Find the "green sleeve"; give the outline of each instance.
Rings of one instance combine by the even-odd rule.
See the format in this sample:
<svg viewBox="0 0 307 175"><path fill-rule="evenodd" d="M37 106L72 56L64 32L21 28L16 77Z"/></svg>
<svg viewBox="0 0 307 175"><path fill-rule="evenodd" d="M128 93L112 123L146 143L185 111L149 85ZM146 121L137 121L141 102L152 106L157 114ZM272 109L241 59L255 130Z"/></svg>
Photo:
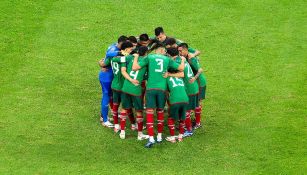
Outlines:
<svg viewBox="0 0 307 175"><path fill-rule="evenodd" d="M190 64L192 68L193 69L198 71L200 69L200 65L197 59L198 58L193 57L195 58L191 58L191 64Z"/></svg>
<svg viewBox="0 0 307 175"><path fill-rule="evenodd" d="M138 62L140 67L142 67L142 68L148 65L149 59L148 61L148 57L145 57L147 58L143 58L142 60L138 60L140 61Z"/></svg>
<svg viewBox="0 0 307 175"><path fill-rule="evenodd" d="M196 49L189 47L188 50L189 53L195 53L196 51Z"/></svg>
<svg viewBox="0 0 307 175"><path fill-rule="evenodd" d="M111 65L111 58L108 58L104 60L104 64L107 66Z"/></svg>
<svg viewBox="0 0 307 175"><path fill-rule="evenodd" d="M174 61L175 60L170 59L168 67L174 69L176 69L177 70L179 66L179 64Z"/></svg>

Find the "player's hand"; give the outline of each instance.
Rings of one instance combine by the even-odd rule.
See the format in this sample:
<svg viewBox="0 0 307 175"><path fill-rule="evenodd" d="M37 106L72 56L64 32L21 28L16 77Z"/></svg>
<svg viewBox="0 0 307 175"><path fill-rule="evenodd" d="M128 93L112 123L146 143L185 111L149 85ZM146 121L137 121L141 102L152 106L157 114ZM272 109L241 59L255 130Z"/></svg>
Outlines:
<svg viewBox="0 0 307 175"><path fill-rule="evenodd" d="M186 61L186 58L182 56L181 57L182 61Z"/></svg>
<svg viewBox="0 0 307 175"><path fill-rule="evenodd" d="M131 82L133 84L136 86L140 85L139 84L139 81L134 79L132 79Z"/></svg>
<svg viewBox="0 0 307 175"><path fill-rule="evenodd" d="M167 78L169 74L168 72L165 72L163 75L164 78Z"/></svg>
<svg viewBox="0 0 307 175"><path fill-rule="evenodd" d="M197 55L190 53L189 52L188 57L189 59L195 57Z"/></svg>
<svg viewBox="0 0 307 175"><path fill-rule="evenodd" d="M136 53L132 55L135 57L139 57L139 54Z"/></svg>
<svg viewBox="0 0 307 175"><path fill-rule="evenodd" d="M104 72L108 71L108 68L102 67L101 66L101 71Z"/></svg>
<svg viewBox="0 0 307 175"><path fill-rule="evenodd" d="M193 83L196 79L195 77L191 77L189 81L189 83Z"/></svg>
<svg viewBox="0 0 307 175"><path fill-rule="evenodd" d="M104 59L102 59L98 61L98 63L100 67L104 66Z"/></svg>
<svg viewBox="0 0 307 175"><path fill-rule="evenodd" d="M101 67L101 71L104 72L108 71L108 69L103 67Z"/></svg>

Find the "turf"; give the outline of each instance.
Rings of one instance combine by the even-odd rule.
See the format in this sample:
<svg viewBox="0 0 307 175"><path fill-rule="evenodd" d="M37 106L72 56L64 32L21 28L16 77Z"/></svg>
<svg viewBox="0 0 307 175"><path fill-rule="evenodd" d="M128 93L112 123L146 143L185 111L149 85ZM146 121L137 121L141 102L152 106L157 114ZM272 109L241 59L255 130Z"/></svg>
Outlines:
<svg viewBox="0 0 307 175"><path fill-rule="evenodd" d="M171 2L164 0L158 2L145 0L133 1L114 0L94 1L11 1L5 0L0 3L1 25L0 50L0 174L235 174L305 174L307 170L307 129L306 124L307 110L307 42L306 1L302 0L266 0L252 1L236 0L232 1L222 0L191 1L177 0ZM162 143L149 150L143 148L144 142L138 142L135 138L136 133L129 132L128 139L122 140L110 130L102 127L98 121L100 110L101 89L98 81L98 70L97 61L103 56L108 46L115 41L119 35L136 35L146 32L153 35L153 29L158 26L163 26L167 34L182 39L202 52L201 61L208 80L207 98L204 104L204 126L192 137L179 144Z"/></svg>

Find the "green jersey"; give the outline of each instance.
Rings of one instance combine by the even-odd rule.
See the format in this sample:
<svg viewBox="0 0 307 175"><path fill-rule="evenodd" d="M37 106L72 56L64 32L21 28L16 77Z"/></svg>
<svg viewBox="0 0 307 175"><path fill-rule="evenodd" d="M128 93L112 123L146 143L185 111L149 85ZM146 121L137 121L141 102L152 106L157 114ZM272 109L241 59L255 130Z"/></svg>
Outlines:
<svg viewBox="0 0 307 175"><path fill-rule="evenodd" d="M132 69L134 56L127 56L125 60L125 61L122 62L121 67L126 67L126 71L132 79L134 79L138 80L140 84L136 86L132 83L129 80L125 79L122 89L122 91L128 94L136 96L141 96L142 92L141 82L143 81L145 73L146 73L147 69L147 67L143 67L140 69L136 71L133 71ZM142 62L146 57L142 57L141 55L138 59L138 63Z"/></svg>
<svg viewBox="0 0 307 175"><path fill-rule="evenodd" d="M189 99L186 92L183 80L181 78L169 77L167 78L167 82L169 93L169 101L171 105L177 103L188 103Z"/></svg>
<svg viewBox="0 0 307 175"><path fill-rule="evenodd" d="M195 81L192 83L189 82L190 78L194 77L194 74L188 62L186 60L185 62L184 73L184 77L183 79L185 84L186 90L188 95L194 95L198 93L199 91L199 87L197 81ZM180 57L176 57L175 61L177 62L177 63L181 61L181 58Z"/></svg>
<svg viewBox="0 0 307 175"><path fill-rule="evenodd" d="M167 87L166 80L167 79L163 77L163 75L168 69L169 68L178 69L179 66L180 65L170 58L164 55L158 54L149 54L146 58L139 62L139 64L142 68L143 67L148 65L148 79L146 87L147 90L154 89L162 90L165 91Z"/></svg>
<svg viewBox="0 0 307 175"><path fill-rule="evenodd" d="M121 67L120 60L121 62L121 57L114 57L111 59L107 59L105 62L106 65L110 65L111 64L112 69L113 73L113 77L114 76L112 81L111 88L114 90L121 91L123 85L124 79L124 78L121 73Z"/></svg>
<svg viewBox="0 0 307 175"><path fill-rule="evenodd" d="M195 75L196 74L197 74L198 71L201 67L199 63L199 61L197 57L192 57L194 58L191 58L188 60L191 67ZM202 87L206 86L206 78L204 74L202 73L201 73L197 80L199 84L200 87Z"/></svg>

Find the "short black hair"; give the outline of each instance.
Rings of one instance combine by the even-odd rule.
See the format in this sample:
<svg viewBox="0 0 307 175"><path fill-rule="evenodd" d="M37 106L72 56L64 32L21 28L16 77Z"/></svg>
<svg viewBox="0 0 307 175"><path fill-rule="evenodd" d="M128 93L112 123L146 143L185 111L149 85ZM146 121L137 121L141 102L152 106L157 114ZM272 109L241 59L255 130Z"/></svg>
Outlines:
<svg viewBox="0 0 307 175"><path fill-rule="evenodd" d="M177 56L179 53L177 48L169 48L168 50L167 48L167 52L170 56L174 57L172 56Z"/></svg>
<svg viewBox="0 0 307 175"><path fill-rule="evenodd" d="M142 56L146 55L147 51L148 53L148 48L145 46L141 46L138 51L139 55Z"/></svg>
<svg viewBox="0 0 307 175"><path fill-rule="evenodd" d="M130 36L129 35L128 40L133 43L137 43L137 40L135 36Z"/></svg>
<svg viewBox="0 0 307 175"><path fill-rule="evenodd" d="M172 38L167 38L165 42L166 47L167 45L171 45L169 46L176 44L176 39Z"/></svg>
<svg viewBox="0 0 307 175"><path fill-rule="evenodd" d="M155 35L157 36L161 34L159 33L164 33L164 31L162 27L158 27L156 28L155 29Z"/></svg>
<svg viewBox="0 0 307 175"><path fill-rule="evenodd" d="M122 37L121 35L118 39L118 43L127 41L128 40L127 36L122 35Z"/></svg>
<svg viewBox="0 0 307 175"><path fill-rule="evenodd" d="M148 41L149 39L149 38L148 34L144 33L145 34L141 34L139 37L139 40L142 41Z"/></svg>
<svg viewBox="0 0 307 175"><path fill-rule="evenodd" d="M164 48L164 45L161 43L156 43L152 46L151 50L154 50L159 48L162 47Z"/></svg>
<svg viewBox="0 0 307 175"><path fill-rule="evenodd" d="M181 43L181 45L180 43L178 47L181 47L187 49L189 48L187 43Z"/></svg>
<svg viewBox="0 0 307 175"><path fill-rule="evenodd" d="M124 42L123 42L121 46L121 50L125 50L127 48L133 47L133 45L130 41L126 41Z"/></svg>

